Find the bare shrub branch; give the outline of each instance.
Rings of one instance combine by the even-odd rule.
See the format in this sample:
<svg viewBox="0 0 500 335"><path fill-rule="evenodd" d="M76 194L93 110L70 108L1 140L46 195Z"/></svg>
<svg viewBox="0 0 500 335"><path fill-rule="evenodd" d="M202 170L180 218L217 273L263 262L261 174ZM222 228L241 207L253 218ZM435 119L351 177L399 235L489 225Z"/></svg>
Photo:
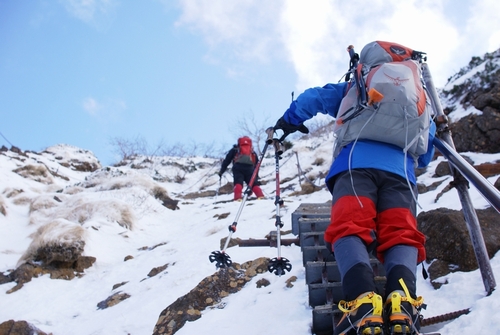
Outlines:
<svg viewBox="0 0 500 335"><path fill-rule="evenodd" d="M170 145L167 144L164 139L161 139L155 146L151 147L143 136L140 135L133 139L128 139L117 137L110 140L110 144L114 148L113 152L119 155L121 161L127 160L139 156L146 156L150 158L157 156L189 157L200 156L208 158L215 158L220 156L224 151L221 149L216 149L215 143L202 144L192 141L186 144L180 142Z"/></svg>
<svg viewBox="0 0 500 335"><path fill-rule="evenodd" d="M266 135L265 131L269 126L270 122L267 116L263 121L259 122L256 121L254 113L251 111L248 113L242 114L236 121L235 126L231 128L231 132L238 137L245 136L249 136L254 143L254 148L257 152L260 157L262 150L260 146L264 141L267 135Z"/></svg>

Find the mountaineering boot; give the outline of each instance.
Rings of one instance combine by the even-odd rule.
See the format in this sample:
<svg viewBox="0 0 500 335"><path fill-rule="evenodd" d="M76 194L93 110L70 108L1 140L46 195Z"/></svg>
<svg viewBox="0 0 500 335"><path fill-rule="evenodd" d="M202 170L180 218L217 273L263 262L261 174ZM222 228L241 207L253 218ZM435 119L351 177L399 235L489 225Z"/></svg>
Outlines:
<svg viewBox="0 0 500 335"><path fill-rule="evenodd" d="M387 327L387 335L402 334L414 335L419 334L420 324L420 310L425 307L422 297L412 298L402 277L399 281L403 291L399 290L391 292L388 296L385 303L384 310L385 323Z"/></svg>
<svg viewBox="0 0 500 335"><path fill-rule="evenodd" d="M263 191L261 190L260 186L256 185L252 187L252 190L255 195L257 198L258 199L263 199L264 197Z"/></svg>
<svg viewBox="0 0 500 335"><path fill-rule="evenodd" d="M338 309L344 313L334 330L334 335L360 334L369 335L382 334L383 328L383 320L382 316L383 306L383 301L381 296L376 293L376 286L374 278L374 274L364 242L356 236L349 236L337 240L333 245L333 249L336 253L339 270L341 274L342 292L344 296L344 300L338 303Z"/></svg>
<svg viewBox="0 0 500 335"><path fill-rule="evenodd" d="M242 193L243 185L239 184L235 184L233 189L234 197L234 201L241 201L242 197Z"/></svg>
<svg viewBox="0 0 500 335"><path fill-rule="evenodd" d="M367 335L379 335L383 334L383 321L382 314L383 308L382 297L374 292L366 292L357 297L356 299L348 302L342 300L338 304L338 308L344 313L341 319L335 328L334 335L360 334Z"/></svg>

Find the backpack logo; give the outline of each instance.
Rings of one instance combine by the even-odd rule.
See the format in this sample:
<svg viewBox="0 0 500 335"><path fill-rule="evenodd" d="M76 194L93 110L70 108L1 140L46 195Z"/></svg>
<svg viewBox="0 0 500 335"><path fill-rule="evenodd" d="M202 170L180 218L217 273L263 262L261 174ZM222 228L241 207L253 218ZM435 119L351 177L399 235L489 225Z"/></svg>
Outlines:
<svg viewBox="0 0 500 335"><path fill-rule="evenodd" d="M334 131L337 136L335 143L334 158L344 146L356 140L366 139L396 145L415 158L427 152L428 140L428 130L430 123L431 107L421 77L421 68L418 60L412 60L413 50L393 43L376 41L366 45L361 52L358 66L355 70L359 82L348 86L347 92L341 103L335 124ZM363 94L366 100L363 102Z"/></svg>
<svg viewBox="0 0 500 335"><path fill-rule="evenodd" d="M395 54L398 55L405 55L406 53L406 49L396 45L391 45L390 47L390 51Z"/></svg>
<svg viewBox="0 0 500 335"><path fill-rule="evenodd" d="M403 82L405 82L409 80L410 79L401 79L400 77L394 78L385 73L384 74L385 76L392 80L395 86L401 86Z"/></svg>

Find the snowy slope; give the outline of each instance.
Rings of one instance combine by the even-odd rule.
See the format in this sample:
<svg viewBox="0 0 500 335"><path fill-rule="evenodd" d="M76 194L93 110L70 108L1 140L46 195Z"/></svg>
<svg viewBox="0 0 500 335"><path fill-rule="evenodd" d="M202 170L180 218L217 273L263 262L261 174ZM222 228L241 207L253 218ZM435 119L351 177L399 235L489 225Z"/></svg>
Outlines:
<svg viewBox="0 0 500 335"><path fill-rule="evenodd" d="M233 221L240 204L229 201L233 195L183 200L181 195L202 190L216 190L219 185L217 173L220 164L218 160L203 158L156 157L145 163L144 157L134 162L134 166L106 167L95 172L77 172L58 163L62 160L87 159L78 148L59 146L57 155L28 153L26 158L8 151L0 155L0 196L8 215L0 215L0 271L5 273L16 266L31 242L30 235L41 225L57 217L64 217L66 223L80 225L85 229L86 237L85 255L97 257L97 261L82 277L71 280L52 280L46 275L32 280L17 292L6 294L16 283L0 285L0 323L9 319L26 320L47 333L59 334L151 334L161 311L179 297L187 293L204 278L214 273L216 267L207 260L210 253L220 249L220 239L228 235L227 228ZM248 335L258 333L293 334L309 334L311 325L311 310L308 301L300 250L297 246L282 247L282 255L290 260L293 267L291 273L281 277L268 273L256 276L242 291L225 299L226 308L205 310L201 319L185 325L177 334L218 333ZM442 334L454 334L458 332L497 333L500 320L498 291L486 298L480 272L454 273L445 277L449 283L437 291L423 278L418 278L418 290L428 304L426 318L471 306L472 312L446 325L440 330ZM282 180L298 175L297 163L317 185L324 185L319 175L327 170L331 160L332 136L294 140L294 147L286 152L281 161L280 176ZM260 173L261 179L267 183L262 187L269 200L252 201L244 208L234 238L264 238L274 227L274 159L271 154L264 159ZM326 202L331 198L325 188L313 194L291 197L287 184L295 184L295 190L299 189L296 179L283 185L282 197L286 205L282 213L286 231L290 229L290 214L302 203ZM419 197L419 202L425 211L441 207L460 209L460 203L454 189L434 203L435 195L449 182L444 182L440 188ZM234 262L241 263L261 257L276 257L276 249L267 247L245 248L232 247L227 250ZM50 176L40 181L25 178L12 171L25 165L45 166L60 177ZM166 189L172 198L179 199L179 209L174 211L165 208L150 193L156 186ZM96 305L116 291L126 292L130 298L108 309L100 310ZM125 206L131 213L133 226L131 230L119 224L115 206ZM492 162L500 159L500 154L494 155L467 153L475 163ZM476 208L486 208L488 203L472 188L471 197ZM419 182L431 185L433 169L442 158L429 166L428 173L421 176ZM151 278L147 276L151 268L169 264L165 271ZM500 279L500 260L498 256L491 261L495 275ZM30 214L30 202L51 204ZM267 278L271 284L264 288L256 288L255 281ZM299 277L293 288L287 288L285 282L292 275ZM50 201L55 195L63 201L53 206ZM230 213L226 219L218 220L216 214ZM113 284L127 283L113 291ZM226 172L222 183L232 178ZM134 256L130 261L124 261L125 256Z"/></svg>

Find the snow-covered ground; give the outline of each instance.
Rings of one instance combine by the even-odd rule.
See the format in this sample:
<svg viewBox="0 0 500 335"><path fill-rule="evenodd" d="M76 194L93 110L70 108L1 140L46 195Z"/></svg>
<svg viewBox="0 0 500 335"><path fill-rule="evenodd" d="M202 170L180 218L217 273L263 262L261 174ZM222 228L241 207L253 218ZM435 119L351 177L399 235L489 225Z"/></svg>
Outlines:
<svg viewBox="0 0 500 335"><path fill-rule="evenodd" d="M32 241L30 235L43 225L56 220L61 224L61 232L72 224L83 227L86 243L84 254L98 259L81 277L70 280L54 280L45 275L28 282L17 292L6 294L16 283L0 284L0 323L10 319L27 321L47 333L84 335L93 334L151 334L162 310L195 287L201 280L217 271L207 256L220 249L220 240L228 235L228 227L233 221L241 203L228 201L232 195L184 200L181 195L202 190L217 190L220 181L216 173L221 165L218 160L198 157L190 158L156 157L139 169L128 166L103 168L93 173L75 171L58 163L64 161L93 159L91 153L77 148L62 145L49 148L50 153L37 154L29 153L24 162L18 161L19 156L9 151L0 156L0 202L6 208L6 215L0 214L0 272L15 268ZM308 305L308 295L300 247L288 246L281 249L282 255L291 261L292 271L281 277L269 273L258 275L239 292L225 298L225 308L207 309L199 320L187 323L177 334L184 335L212 333L221 335L288 334L311 334L312 309ZM423 296L428 306L424 316L430 317L470 307L471 312L441 327L442 335L463 333L498 334L500 321L500 294L497 290L487 297L479 271L453 273L446 276L448 283L435 291L428 280L418 277L418 294ZM295 140L293 148L285 152L281 161L280 180L298 175L298 163L316 185L324 185L319 173L326 172L331 161L332 137L325 136ZM243 209L234 238L264 238L274 227L275 162L273 156L265 156L259 176L267 183L261 187L269 200L249 201ZM281 211L286 231L291 229L290 214L302 203L321 203L330 200L329 192L323 189L310 195L291 196L292 189L281 192L286 205ZM442 207L460 210L460 203L456 190L451 190L435 201L436 196L448 183L448 179L435 190L418 197L423 211ZM233 261L240 263L262 257L276 257L277 249L267 247L231 247L227 251ZM12 171L28 164L45 167L57 174L35 180L21 176ZM165 208L152 195L158 188L167 190L172 198L180 200L176 211ZM125 292L132 297L107 309L98 309L97 304L118 291ZM500 160L500 155L465 153L477 164ZM484 208L489 205L472 186L469 193L476 208ZM438 180L432 176L440 157L418 181L428 185ZM500 259L498 255L490 261L496 278L500 278ZM147 276L150 270L169 263L166 270L154 277ZM255 282L263 277L270 281L269 287L257 288ZM293 275L298 278L293 287L287 289L286 282ZM299 189L296 179L281 186L295 184L295 191ZM227 172L222 179L223 184L232 178ZM218 219L216 214L230 213L225 219ZM113 291L113 285L123 282L127 283ZM492 184L498 176L489 179ZM53 201L55 195L62 201ZM125 256L134 256L125 262Z"/></svg>

